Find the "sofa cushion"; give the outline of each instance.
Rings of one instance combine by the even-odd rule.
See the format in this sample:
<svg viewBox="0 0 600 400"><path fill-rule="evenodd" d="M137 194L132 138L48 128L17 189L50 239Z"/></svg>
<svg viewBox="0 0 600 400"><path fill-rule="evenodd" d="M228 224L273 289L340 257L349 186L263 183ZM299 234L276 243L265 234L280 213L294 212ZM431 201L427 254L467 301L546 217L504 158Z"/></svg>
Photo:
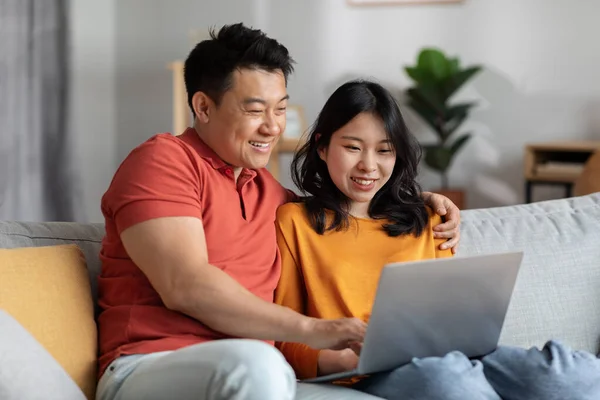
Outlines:
<svg viewBox="0 0 600 400"><path fill-rule="evenodd" d="M600 333L600 193L587 196L506 207L462 211L462 237L459 256L488 253L523 250L524 258L501 336L501 344L529 347L543 345L548 339L558 339L577 349L597 352Z"/></svg>
<svg viewBox="0 0 600 400"><path fill-rule="evenodd" d="M85 396L76 384L56 361L18 322L7 313L0 310L0 399L5 400L44 399L79 400L85 400Z"/></svg>
<svg viewBox="0 0 600 400"><path fill-rule="evenodd" d="M66 244L76 244L83 252L86 258L92 293L95 303L97 292L97 277L100 271L100 264L99 255L101 243L104 233L104 224L82 224L70 222L22 222L0 221L0 248L10 248L48 246Z"/></svg>
<svg viewBox="0 0 600 400"><path fill-rule="evenodd" d="M94 316L93 305L85 260L81 251L75 244L45 247L10 249L0 249L0 308L12 315L59 363L89 398L93 398L96 381L97 347L97 332ZM4 340L4 334L0 334L0 341Z"/></svg>

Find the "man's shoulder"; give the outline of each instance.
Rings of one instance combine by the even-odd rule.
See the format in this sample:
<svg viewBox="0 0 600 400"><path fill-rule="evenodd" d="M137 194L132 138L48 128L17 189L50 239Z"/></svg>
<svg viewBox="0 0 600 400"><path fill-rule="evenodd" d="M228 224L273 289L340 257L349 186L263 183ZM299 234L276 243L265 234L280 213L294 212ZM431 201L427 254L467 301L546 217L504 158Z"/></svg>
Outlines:
<svg viewBox="0 0 600 400"><path fill-rule="evenodd" d="M169 133L159 133L152 136L148 139L140 144L131 151L127 158L142 155L150 155L154 157L171 155L178 156L184 154L191 155L192 151L191 147L182 140L175 136Z"/></svg>
<svg viewBox="0 0 600 400"><path fill-rule="evenodd" d="M175 175L188 174L196 175L198 170L202 168L202 159L197 155L192 147L179 138L169 133L160 133L154 135L143 142L133 149L123 160L118 168L117 173L121 173L125 171L136 170L146 170L150 173L159 170L170 171L175 173Z"/></svg>
<svg viewBox="0 0 600 400"><path fill-rule="evenodd" d="M152 191L157 193L164 192L166 187L172 187L174 183L186 182L195 183L199 181L198 169L198 162L194 159L193 150L188 148L188 145L178 138L168 133L160 133L151 137L136 147L123 159L115 172L108 188L102 197L102 209L108 208L115 198L124 196L129 198L135 193Z"/></svg>

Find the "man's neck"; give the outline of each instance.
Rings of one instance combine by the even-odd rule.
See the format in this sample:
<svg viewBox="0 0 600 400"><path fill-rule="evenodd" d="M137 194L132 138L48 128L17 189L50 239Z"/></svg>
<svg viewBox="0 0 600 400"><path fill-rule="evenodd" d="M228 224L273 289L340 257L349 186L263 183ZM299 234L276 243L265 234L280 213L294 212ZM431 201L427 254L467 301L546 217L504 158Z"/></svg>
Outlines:
<svg viewBox="0 0 600 400"><path fill-rule="evenodd" d="M193 127L196 133L200 139L210 147L212 148L212 146L210 146L210 141L207 137L207 135L205 131L201 128L201 124L200 124L196 121L194 121ZM242 167L236 167L230 164L228 164L233 170L234 176L234 180L237 182L240 175L241 175ZM223 161L226 163L224 159Z"/></svg>

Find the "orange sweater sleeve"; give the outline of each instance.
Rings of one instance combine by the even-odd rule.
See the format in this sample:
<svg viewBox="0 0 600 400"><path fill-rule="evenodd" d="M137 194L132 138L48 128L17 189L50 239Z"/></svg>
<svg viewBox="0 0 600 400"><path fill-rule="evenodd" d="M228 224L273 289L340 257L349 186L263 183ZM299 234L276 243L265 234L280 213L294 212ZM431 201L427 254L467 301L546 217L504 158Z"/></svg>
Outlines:
<svg viewBox="0 0 600 400"><path fill-rule="evenodd" d="M439 246L447 240L443 239L434 238L435 248L435 254L436 258L443 258L454 257L451 249L442 250ZM443 222L441 217L433 212L433 210L428 207L427 208L429 215L430 232L433 236L433 227L437 226Z"/></svg>
<svg viewBox="0 0 600 400"><path fill-rule="evenodd" d="M287 221L282 221L278 218L276 224L277 240L281 256L282 267L280 280L275 293L275 303L289 308L301 314L306 314L306 298L305 285L303 278L296 261L297 257L297 252L294 247L296 243L293 236L293 230L290 220L289 226L285 226ZM305 379L317 376L319 350L310 347L304 344L298 343L276 342L276 347L280 350L294 370L298 379Z"/></svg>

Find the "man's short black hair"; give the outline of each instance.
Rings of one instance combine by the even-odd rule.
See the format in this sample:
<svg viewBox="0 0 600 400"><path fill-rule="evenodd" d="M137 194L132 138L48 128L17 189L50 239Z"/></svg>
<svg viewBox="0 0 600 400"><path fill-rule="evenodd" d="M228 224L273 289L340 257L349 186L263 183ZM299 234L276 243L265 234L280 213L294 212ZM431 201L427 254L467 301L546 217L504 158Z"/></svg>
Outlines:
<svg viewBox="0 0 600 400"><path fill-rule="evenodd" d="M210 38L197 44L186 59L184 69L184 77L188 99L188 103L193 113L192 98L197 91L205 92L218 106L224 93L232 86L232 73L237 69L257 69L269 71L281 70L286 80L293 71L294 61L285 47L275 40L266 36L261 30L248 28L241 23L230 25L225 25L216 34L214 29L210 29Z"/></svg>

